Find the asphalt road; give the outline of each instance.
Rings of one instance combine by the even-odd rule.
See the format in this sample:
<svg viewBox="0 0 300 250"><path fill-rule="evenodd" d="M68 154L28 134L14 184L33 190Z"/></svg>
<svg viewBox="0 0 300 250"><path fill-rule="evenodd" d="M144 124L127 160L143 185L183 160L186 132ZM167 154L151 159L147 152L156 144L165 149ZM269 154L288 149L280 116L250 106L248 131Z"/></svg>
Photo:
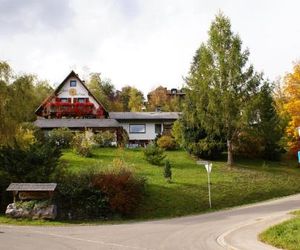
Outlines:
<svg viewBox="0 0 300 250"><path fill-rule="evenodd" d="M220 250L218 249L260 250L275 249L257 241L257 234L268 226L279 222L289 217L288 212L293 210L300 209L300 194L279 199L223 211L194 216L183 217L174 219L115 225L83 226L50 227L28 226L18 226L0 225L0 249L44 250L77 249L120 250L120 249L131 250L152 250L156 249L181 250Z"/></svg>

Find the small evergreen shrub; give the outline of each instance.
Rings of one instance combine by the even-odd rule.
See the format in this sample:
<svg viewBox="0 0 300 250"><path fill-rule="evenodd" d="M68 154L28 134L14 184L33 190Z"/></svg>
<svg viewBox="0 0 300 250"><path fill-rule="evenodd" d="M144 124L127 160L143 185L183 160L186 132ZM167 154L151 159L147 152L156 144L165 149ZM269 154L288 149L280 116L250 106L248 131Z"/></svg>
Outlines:
<svg viewBox="0 0 300 250"><path fill-rule="evenodd" d="M102 173L95 176L92 181L92 186L104 194L108 201L111 211L115 214L123 216L129 216L133 214L135 210L139 205L144 193L145 183L145 179L136 176L129 170L125 168L121 168Z"/></svg>
<svg viewBox="0 0 300 250"><path fill-rule="evenodd" d="M162 165L162 162L163 160L166 156L163 149L158 147L152 143L151 143L147 145L147 146L144 150L144 156L145 158L150 164L155 165Z"/></svg>
<svg viewBox="0 0 300 250"><path fill-rule="evenodd" d="M164 173L163 171L164 175L164 178L169 182L171 182L172 176L171 164L170 164L169 160L166 160L165 162L164 169Z"/></svg>
<svg viewBox="0 0 300 250"><path fill-rule="evenodd" d="M73 138L72 145L72 147L75 153L84 157L91 157L92 155L92 148L94 143L92 139L92 136L86 131L81 133L76 133Z"/></svg>
<svg viewBox="0 0 300 250"><path fill-rule="evenodd" d="M182 126L183 126L180 120L176 120L173 125L172 127L171 134L175 141L177 145L180 145L178 146L183 147L184 143L183 132Z"/></svg>
<svg viewBox="0 0 300 250"><path fill-rule="evenodd" d="M117 141L116 140L116 138L115 133L108 131L103 131L105 132L100 132L96 134L95 134L93 138L96 144L100 147L109 147L113 145L113 142Z"/></svg>
<svg viewBox="0 0 300 250"><path fill-rule="evenodd" d="M157 141L157 145L161 148L165 149L166 150L172 150L176 149L176 144L175 139L168 135L164 135L160 137Z"/></svg>
<svg viewBox="0 0 300 250"><path fill-rule="evenodd" d="M66 128L56 128L58 129L53 129L49 134L49 139L50 143L61 148L69 148L74 136L74 135L70 129Z"/></svg>

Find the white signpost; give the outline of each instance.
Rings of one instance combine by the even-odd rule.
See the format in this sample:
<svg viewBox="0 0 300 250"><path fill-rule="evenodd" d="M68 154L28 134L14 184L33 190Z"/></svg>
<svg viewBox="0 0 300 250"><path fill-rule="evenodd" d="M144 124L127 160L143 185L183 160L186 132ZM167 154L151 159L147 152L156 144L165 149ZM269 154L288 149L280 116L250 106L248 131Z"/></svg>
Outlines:
<svg viewBox="0 0 300 250"><path fill-rule="evenodd" d="M212 163L210 163L207 161L197 161L197 164L202 165L204 165L206 169L208 178L208 190L209 200L209 204L210 208L212 208L211 199L211 195L210 180L210 175L212 168Z"/></svg>

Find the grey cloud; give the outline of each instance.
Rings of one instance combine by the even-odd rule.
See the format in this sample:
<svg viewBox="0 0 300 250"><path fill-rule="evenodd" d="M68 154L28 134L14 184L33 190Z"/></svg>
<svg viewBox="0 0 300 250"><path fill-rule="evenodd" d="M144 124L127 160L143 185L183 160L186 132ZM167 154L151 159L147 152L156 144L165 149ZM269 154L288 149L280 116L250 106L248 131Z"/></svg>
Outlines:
<svg viewBox="0 0 300 250"><path fill-rule="evenodd" d="M0 0L0 35L13 34L25 33L29 31L34 31L38 30L47 29L47 31L64 29L67 25L71 22L73 13L68 0L45 0L41 1L37 0Z"/></svg>

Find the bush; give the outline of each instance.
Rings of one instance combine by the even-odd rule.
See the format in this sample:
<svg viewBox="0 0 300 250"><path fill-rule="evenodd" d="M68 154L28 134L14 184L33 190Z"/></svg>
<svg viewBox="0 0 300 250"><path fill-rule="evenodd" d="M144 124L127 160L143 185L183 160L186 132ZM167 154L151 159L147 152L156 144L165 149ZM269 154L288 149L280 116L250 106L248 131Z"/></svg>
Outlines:
<svg viewBox="0 0 300 250"><path fill-rule="evenodd" d="M164 135L160 137L157 141L157 145L161 148L162 148L166 150L172 150L176 149L176 145L177 147L175 140L171 136L167 135Z"/></svg>
<svg viewBox="0 0 300 250"><path fill-rule="evenodd" d="M58 192L55 198L55 202L58 207L58 217L62 219L80 219L101 218L106 217L110 215L109 211L109 207L107 199L104 195L99 189L92 186L91 181L95 175L93 172L88 173L81 173L78 175L69 173L65 175L60 176L58 183Z"/></svg>
<svg viewBox="0 0 300 250"><path fill-rule="evenodd" d="M143 196L145 184L145 179L136 177L131 171L125 168L121 168L116 170L98 174L93 178L92 182L92 186L97 189L101 191L107 198L111 211L122 216L127 216L132 215L135 210L138 206Z"/></svg>
<svg viewBox="0 0 300 250"><path fill-rule="evenodd" d="M12 195L8 192L6 192L6 189L10 183L9 179L7 175L7 173L5 173L2 171L0 171L0 214L5 212L5 210L7 206L11 200L13 198L9 197Z"/></svg>
<svg viewBox="0 0 300 250"><path fill-rule="evenodd" d="M30 145L28 149L23 149L16 143L14 147L10 146L4 146L0 148L0 173L1 171L6 175L10 182L49 182L56 169L59 164L59 159L61 155L61 152L59 148L53 146L48 143L43 143L37 142L31 145Z"/></svg>
<svg viewBox="0 0 300 250"><path fill-rule="evenodd" d="M56 128L58 129L53 129L49 134L49 139L50 143L57 146L61 148L69 148L74 136L71 130L67 128Z"/></svg>
<svg viewBox="0 0 300 250"><path fill-rule="evenodd" d="M114 143L116 140L116 138L115 133L108 131L103 131L105 132L100 132L96 134L95 134L93 138L96 144L98 144L99 147L109 147L113 145L113 141Z"/></svg>
<svg viewBox="0 0 300 250"><path fill-rule="evenodd" d="M18 128L15 135L15 140L19 147L23 149L28 149L30 146L31 145L37 142L37 140L35 136L35 130L30 128L24 124L24 125L18 127Z"/></svg>
<svg viewBox="0 0 300 250"><path fill-rule="evenodd" d="M167 160L165 161L164 170L164 176L167 181L170 182L172 178L172 174L171 165L169 161Z"/></svg>
<svg viewBox="0 0 300 250"><path fill-rule="evenodd" d="M87 131L80 133L76 133L73 138L72 145L73 149L75 153L84 157L90 157L92 154L91 149L92 151L93 144L92 135L90 135L88 131Z"/></svg>
<svg viewBox="0 0 300 250"><path fill-rule="evenodd" d="M126 145L127 143L128 145L129 140L129 136L126 130L124 129L122 129L122 131L118 139L118 146L121 147L125 147Z"/></svg>
<svg viewBox="0 0 300 250"><path fill-rule="evenodd" d="M196 142L192 143L186 145L186 148L189 153L199 158L208 159L212 160L215 159L219 158L224 149L224 143L214 140L210 140L207 138L204 139L202 139L195 143Z"/></svg>
<svg viewBox="0 0 300 250"><path fill-rule="evenodd" d="M175 140L176 144L180 146L181 147L183 147L184 143L183 132L182 125L180 121L181 120L176 120L173 125L172 128L171 133L173 137Z"/></svg>
<svg viewBox="0 0 300 250"><path fill-rule="evenodd" d="M150 164L157 165L162 165L162 162L165 157L164 150L151 143L152 144L148 144L146 148L144 150L144 154L145 158Z"/></svg>

